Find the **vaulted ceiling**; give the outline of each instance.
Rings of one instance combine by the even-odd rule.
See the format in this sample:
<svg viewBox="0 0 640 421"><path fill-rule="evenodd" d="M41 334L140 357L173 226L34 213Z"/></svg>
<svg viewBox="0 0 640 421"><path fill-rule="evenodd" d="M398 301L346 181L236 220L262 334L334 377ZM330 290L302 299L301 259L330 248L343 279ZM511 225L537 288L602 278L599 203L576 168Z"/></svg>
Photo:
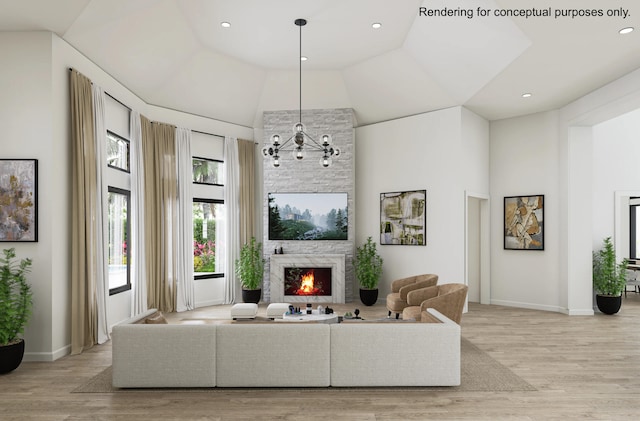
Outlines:
<svg viewBox="0 0 640 421"><path fill-rule="evenodd" d="M487 119L493 120L558 108L640 67L640 3L636 0L537 0L265 0L0 0L0 31L51 30L148 103L251 127L261 127L263 110L298 109L300 28L293 24L298 17L309 21L302 29L302 55L309 57L302 65L302 108L354 108L359 126L462 104ZM533 9L539 10L573 9L584 15L587 10L600 9L604 16L550 17L496 17L494 13ZM421 17L420 8L435 13L446 9L453 13L470 10L473 16ZM628 12L629 16L607 16L608 9ZM637 30L624 36L617 31L629 25ZM477 15L479 9L490 10L487 17ZM378 30L371 27L374 22L383 24ZM221 22L230 22L230 28L221 27Z"/></svg>

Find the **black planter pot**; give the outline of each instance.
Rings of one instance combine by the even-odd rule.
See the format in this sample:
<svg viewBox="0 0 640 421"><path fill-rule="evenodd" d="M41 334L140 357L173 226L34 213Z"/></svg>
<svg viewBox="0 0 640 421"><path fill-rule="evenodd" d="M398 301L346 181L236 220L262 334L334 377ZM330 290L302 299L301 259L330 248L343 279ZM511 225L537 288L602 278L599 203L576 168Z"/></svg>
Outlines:
<svg viewBox="0 0 640 421"><path fill-rule="evenodd" d="M596 300L597 306L600 311L605 314L611 315L616 313L620 310L622 301L622 296L614 296L600 295L596 294Z"/></svg>
<svg viewBox="0 0 640 421"><path fill-rule="evenodd" d="M360 298L362 303L367 306L371 306L375 304L377 300L378 296L378 289L362 289L361 287L360 292Z"/></svg>
<svg viewBox="0 0 640 421"><path fill-rule="evenodd" d="M17 343L5 346L0 346L0 374L8 373L16 369L21 363L24 355L25 345L24 340L21 340Z"/></svg>
<svg viewBox="0 0 640 421"><path fill-rule="evenodd" d="M244 303L255 303L255 304L259 303L261 296L261 289L251 290L242 289L242 298Z"/></svg>

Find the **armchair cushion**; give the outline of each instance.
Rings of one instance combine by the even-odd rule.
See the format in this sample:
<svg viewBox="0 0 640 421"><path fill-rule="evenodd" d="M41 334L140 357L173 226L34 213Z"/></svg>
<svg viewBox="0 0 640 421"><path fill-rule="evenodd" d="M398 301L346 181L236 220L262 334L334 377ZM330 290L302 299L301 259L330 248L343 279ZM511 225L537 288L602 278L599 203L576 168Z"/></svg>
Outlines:
<svg viewBox="0 0 640 421"><path fill-rule="evenodd" d="M431 282L431 280L435 278L434 286L437 282L438 276L433 274L419 274L421 275L416 275L404 278L399 279L392 281L391 286L391 293L398 293L402 287L416 283L416 282L427 281Z"/></svg>
<svg viewBox="0 0 640 421"><path fill-rule="evenodd" d="M439 292L439 286L432 286L418 289L410 292L407 296L407 302L409 306L419 306L424 301L438 296Z"/></svg>
<svg viewBox="0 0 640 421"><path fill-rule="evenodd" d="M401 287L399 291L400 298L406 302L408 293L415 290L428 287L434 286L437 284L438 276L436 275L425 275L425 277L411 284Z"/></svg>

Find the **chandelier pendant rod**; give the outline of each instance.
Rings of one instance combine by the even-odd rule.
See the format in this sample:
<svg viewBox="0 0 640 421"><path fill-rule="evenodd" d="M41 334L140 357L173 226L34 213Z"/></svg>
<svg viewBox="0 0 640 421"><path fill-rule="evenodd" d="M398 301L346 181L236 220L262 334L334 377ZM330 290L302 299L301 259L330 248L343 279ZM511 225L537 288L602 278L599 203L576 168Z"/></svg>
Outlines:
<svg viewBox="0 0 640 421"><path fill-rule="evenodd" d="M302 26L306 25L306 20L302 19L297 19L296 23L299 27L299 55L298 59L299 63L299 123L302 123Z"/></svg>

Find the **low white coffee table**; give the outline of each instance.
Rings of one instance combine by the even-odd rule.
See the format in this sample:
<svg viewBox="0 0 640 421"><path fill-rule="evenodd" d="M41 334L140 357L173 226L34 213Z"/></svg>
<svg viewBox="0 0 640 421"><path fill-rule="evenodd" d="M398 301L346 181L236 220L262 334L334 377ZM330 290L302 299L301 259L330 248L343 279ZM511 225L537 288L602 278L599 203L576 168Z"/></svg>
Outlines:
<svg viewBox="0 0 640 421"><path fill-rule="evenodd" d="M274 321L297 322L303 322L332 323L338 323L338 316L336 313L328 314L320 314L317 310L313 310L311 314L307 314L303 312L303 314L295 315L284 313L282 319L277 319Z"/></svg>

